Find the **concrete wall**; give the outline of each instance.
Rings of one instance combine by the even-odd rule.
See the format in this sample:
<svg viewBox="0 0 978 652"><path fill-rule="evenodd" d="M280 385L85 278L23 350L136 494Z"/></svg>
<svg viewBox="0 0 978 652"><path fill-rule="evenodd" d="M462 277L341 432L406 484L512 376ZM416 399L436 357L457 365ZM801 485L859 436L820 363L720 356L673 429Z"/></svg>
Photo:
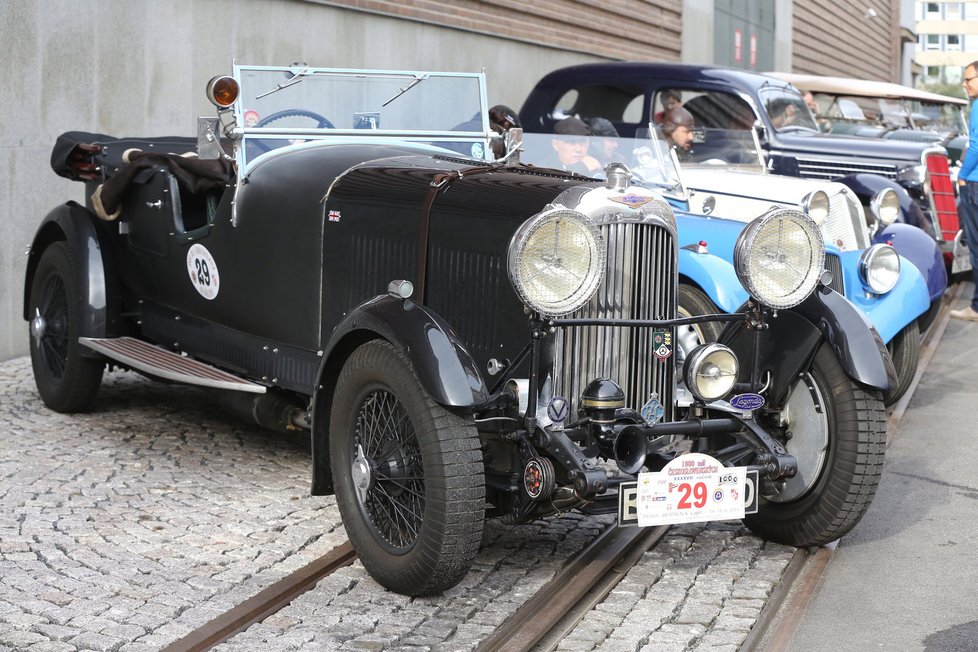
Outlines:
<svg viewBox="0 0 978 652"><path fill-rule="evenodd" d="M0 0L0 213L0 361L28 353L27 323L22 319L25 251L41 218L53 207L70 199L83 202L83 185L56 177L49 166L50 149L59 133L71 130L131 136L193 135L196 116L214 113L203 95L206 81L215 74L229 73L233 57L244 63L285 64L300 60L322 66L471 71L486 68L490 103L505 103L517 109L536 80L554 68L599 59L582 53L537 46L419 22L402 20L300 0Z"/></svg>

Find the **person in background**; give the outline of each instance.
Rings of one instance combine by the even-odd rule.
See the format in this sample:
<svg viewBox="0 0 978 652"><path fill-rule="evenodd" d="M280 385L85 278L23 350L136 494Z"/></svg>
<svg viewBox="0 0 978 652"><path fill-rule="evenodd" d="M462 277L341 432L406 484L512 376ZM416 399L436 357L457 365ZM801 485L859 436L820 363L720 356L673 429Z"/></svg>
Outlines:
<svg viewBox="0 0 978 652"><path fill-rule="evenodd" d="M950 311L950 317L971 321L978 321L978 102L975 101L978 96L978 61L974 61L964 68L962 84L971 102L969 117L969 144L958 174L959 193L958 204L958 212L965 239L968 245L972 267L971 273L974 289L969 306L959 310Z"/></svg>
<svg viewBox="0 0 978 652"><path fill-rule="evenodd" d="M568 117L556 123L552 140L552 146L558 160L556 167L568 171L588 176L592 176L595 172L601 169L601 164L592 156L588 153L591 130L584 122L575 117Z"/></svg>
<svg viewBox="0 0 978 652"><path fill-rule="evenodd" d="M654 122L660 124L664 121L666 114L676 108L681 107L682 103L681 93L678 91L665 89L659 93L659 101L663 109L656 113L654 117Z"/></svg>
<svg viewBox="0 0 978 652"><path fill-rule="evenodd" d="M594 117L589 120L588 124L593 136L599 137L592 140L598 151L594 153L594 156L603 167L614 161L618 161L621 159L617 155L617 151L619 144L619 134L611 122L605 118L601 117Z"/></svg>
<svg viewBox="0 0 978 652"><path fill-rule="evenodd" d="M661 126L662 131L666 139L667 144L675 151L680 162L692 162L692 154L694 119L688 111L680 106L673 109L664 116Z"/></svg>
<svg viewBox="0 0 978 652"><path fill-rule="evenodd" d="M254 127L259 121L259 113L253 109L245 110L244 117L244 121L245 127Z"/></svg>
<svg viewBox="0 0 978 652"><path fill-rule="evenodd" d="M828 133L832 130L831 122L825 118L819 116L819 108L812 92L806 90L803 94L803 98L807 107L808 107L816 121L820 131Z"/></svg>

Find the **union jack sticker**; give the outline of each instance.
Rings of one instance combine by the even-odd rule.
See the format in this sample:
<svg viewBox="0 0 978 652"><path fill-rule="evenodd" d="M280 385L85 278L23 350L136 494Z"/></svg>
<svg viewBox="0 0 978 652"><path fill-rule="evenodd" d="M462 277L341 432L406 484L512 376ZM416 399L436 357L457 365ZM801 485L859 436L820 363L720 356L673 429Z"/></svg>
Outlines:
<svg viewBox="0 0 978 652"><path fill-rule="evenodd" d="M341 214L339 210L329 210L328 213L328 221L333 222L339 222L341 218Z"/></svg>

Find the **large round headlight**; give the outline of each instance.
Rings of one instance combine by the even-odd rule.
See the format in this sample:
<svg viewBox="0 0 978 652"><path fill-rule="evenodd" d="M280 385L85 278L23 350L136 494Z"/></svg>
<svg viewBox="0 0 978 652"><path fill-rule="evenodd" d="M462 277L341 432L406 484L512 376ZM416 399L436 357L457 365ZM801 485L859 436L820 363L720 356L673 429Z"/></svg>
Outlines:
<svg viewBox="0 0 978 652"><path fill-rule="evenodd" d="M900 204L899 197L893 189L889 188L885 188L876 193L873 197L870 203L871 210L875 218L884 225L890 225L896 220L900 213Z"/></svg>
<svg viewBox="0 0 978 652"><path fill-rule="evenodd" d="M814 221L816 225L820 225L828 218L830 204L828 195L823 190L816 190L805 197L803 201L803 207L806 214Z"/></svg>
<svg viewBox="0 0 978 652"><path fill-rule="evenodd" d="M585 305L597 289L604 273L605 261L605 243L596 226L582 213L567 209L553 209L539 214L528 220L517 230L510 243L508 253L508 267L511 281L521 299L534 310L546 316L557 316L573 312Z"/></svg>
<svg viewBox="0 0 978 652"><path fill-rule="evenodd" d="M738 279L751 296L763 304L776 309L790 308L802 302L814 289L824 269L824 248L823 237L811 219L799 211L790 209L772 209L748 224L738 237L734 251L734 262Z"/></svg>
<svg viewBox="0 0 978 652"><path fill-rule="evenodd" d="M900 273L900 260L898 254L891 246L884 244L876 244L865 250L860 258L859 267L860 278L868 290L877 294L883 294L889 292L897 283Z"/></svg>
<svg viewBox="0 0 978 652"><path fill-rule="evenodd" d="M711 343L696 347L685 360L683 373L687 388L699 399L706 402L718 399L728 394L732 390L738 375L738 360L732 350L721 344Z"/></svg>

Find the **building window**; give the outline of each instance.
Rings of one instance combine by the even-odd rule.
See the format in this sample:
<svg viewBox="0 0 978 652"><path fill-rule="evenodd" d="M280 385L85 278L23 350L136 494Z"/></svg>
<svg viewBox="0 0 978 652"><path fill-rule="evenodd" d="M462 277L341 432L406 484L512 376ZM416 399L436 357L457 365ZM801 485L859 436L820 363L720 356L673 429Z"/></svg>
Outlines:
<svg viewBox="0 0 978 652"><path fill-rule="evenodd" d="M941 35L937 34L926 34L926 39L925 50L940 50Z"/></svg>
<svg viewBox="0 0 978 652"><path fill-rule="evenodd" d="M932 2L926 3L925 13L924 20L939 20L942 18L940 8L940 3Z"/></svg>
<svg viewBox="0 0 978 652"><path fill-rule="evenodd" d="M965 3L964 8L964 20L978 20L978 3Z"/></svg>
<svg viewBox="0 0 978 652"><path fill-rule="evenodd" d="M956 35L946 35L946 51L961 51L961 36L954 34Z"/></svg>

